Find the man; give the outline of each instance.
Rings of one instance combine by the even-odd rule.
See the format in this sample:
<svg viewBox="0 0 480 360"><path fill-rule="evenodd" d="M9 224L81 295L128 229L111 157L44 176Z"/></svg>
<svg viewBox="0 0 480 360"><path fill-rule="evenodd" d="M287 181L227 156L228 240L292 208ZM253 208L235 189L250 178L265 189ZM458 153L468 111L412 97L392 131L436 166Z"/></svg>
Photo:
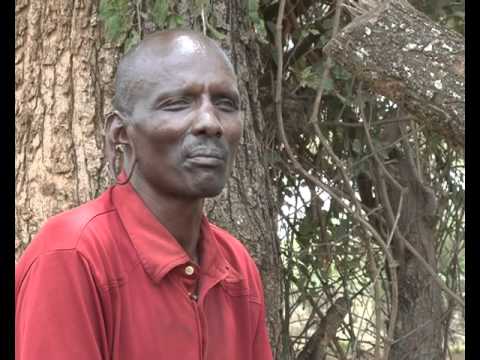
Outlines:
<svg viewBox="0 0 480 360"><path fill-rule="evenodd" d="M204 198L218 195L224 187L242 131L238 91L232 66L220 48L211 40L197 33L184 31L171 31L152 34L125 56L118 67L113 112L108 116L106 126L106 151L113 169L120 162L123 168L116 183L98 198L79 207L51 218L41 230L20 260L16 270L16 360L149 359L267 360L272 358L266 331L263 292L257 267L240 242L223 230L209 223L202 211Z"/></svg>

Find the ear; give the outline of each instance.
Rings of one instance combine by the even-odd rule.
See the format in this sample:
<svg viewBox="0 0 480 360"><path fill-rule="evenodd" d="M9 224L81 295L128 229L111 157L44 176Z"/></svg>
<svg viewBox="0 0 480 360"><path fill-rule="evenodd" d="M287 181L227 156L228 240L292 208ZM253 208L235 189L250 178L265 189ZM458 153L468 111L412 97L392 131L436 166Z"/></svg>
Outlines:
<svg viewBox="0 0 480 360"><path fill-rule="evenodd" d="M123 166L123 153L119 160L116 155L116 151L115 147L120 144L130 144L130 143L126 129L126 124L122 117L115 111L114 111L106 115L105 130L105 149L104 149L106 158L109 165L109 169L113 178L116 179L117 173L116 169L118 165Z"/></svg>
<svg viewBox="0 0 480 360"><path fill-rule="evenodd" d="M124 145L130 144L130 140L127 133L125 121L123 119L115 110L107 115L106 120L105 127L105 131L106 141L108 145L113 145L112 150L115 145L122 144L126 144Z"/></svg>

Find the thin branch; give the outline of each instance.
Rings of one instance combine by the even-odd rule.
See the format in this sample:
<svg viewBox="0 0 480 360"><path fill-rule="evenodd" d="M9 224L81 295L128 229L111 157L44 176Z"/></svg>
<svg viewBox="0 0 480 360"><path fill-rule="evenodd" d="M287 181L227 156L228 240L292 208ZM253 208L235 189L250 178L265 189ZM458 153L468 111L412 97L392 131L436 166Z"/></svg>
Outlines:
<svg viewBox="0 0 480 360"><path fill-rule="evenodd" d="M142 30L141 13L141 0L137 0L136 5L137 21L138 33L140 38L142 38Z"/></svg>
<svg viewBox="0 0 480 360"><path fill-rule="evenodd" d="M201 12L202 25L203 33L206 37L207 27L207 21L206 21L204 5L202 5Z"/></svg>
<svg viewBox="0 0 480 360"><path fill-rule="evenodd" d="M411 135L411 133L415 134L419 131L425 128L425 124L416 129L401 136L391 143L385 146L379 147L376 149L375 153L377 154L382 151L384 151L394 146L402 141L402 139ZM357 166L364 161L368 160L370 157L374 156L374 153L371 153L364 156L352 165Z"/></svg>
<svg viewBox="0 0 480 360"><path fill-rule="evenodd" d="M277 65L278 63L275 93L275 105L277 120L280 136L286 151L294 167L300 175L309 180L321 189L330 195L330 197L334 200L348 212L365 228L368 233L370 233L386 254L392 270L392 282L395 283L397 278L395 269L396 263L387 245L380 235L366 219L358 212L345 203L335 190L312 175L305 169L297 159L286 137L283 120L282 105L282 82L283 76L282 23L285 5L285 0L280 0L279 9L276 25L275 41L277 52Z"/></svg>
<svg viewBox="0 0 480 360"><path fill-rule="evenodd" d="M377 268L369 239L365 240L367 250L368 268L373 284L374 290L375 318L375 341L374 356L375 360L380 360L380 344L382 324L380 302L381 291L381 287L379 283L376 278L380 271L377 272Z"/></svg>
<svg viewBox="0 0 480 360"><path fill-rule="evenodd" d="M316 124L318 121L318 116L320 104L324 89L324 85L328 75L329 75L330 69L332 65L332 60L330 56L327 56L324 69L322 76L321 83L317 91L316 97L314 102L313 109L310 119L310 123ZM342 8L343 0L336 0L336 7L333 21L332 34L332 38L334 38L338 31L340 21L340 17Z"/></svg>
<svg viewBox="0 0 480 360"><path fill-rule="evenodd" d="M385 175L396 188L401 192L403 192L407 190L402 185L398 183L386 168L384 164L380 159L378 155L378 151L375 148L373 144L369 129L366 121L362 121L366 137L367 143L373 156L375 161L381 170L381 173ZM361 107L361 112L363 115L363 107Z"/></svg>
<svg viewBox="0 0 480 360"><path fill-rule="evenodd" d="M435 283L454 300L463 307L465 307L465 301L461 298L454 292L441 280L436 272L424 258L402 234L398 234L404 243L406 248L413 254L424 268L432 277Z"/></svg>

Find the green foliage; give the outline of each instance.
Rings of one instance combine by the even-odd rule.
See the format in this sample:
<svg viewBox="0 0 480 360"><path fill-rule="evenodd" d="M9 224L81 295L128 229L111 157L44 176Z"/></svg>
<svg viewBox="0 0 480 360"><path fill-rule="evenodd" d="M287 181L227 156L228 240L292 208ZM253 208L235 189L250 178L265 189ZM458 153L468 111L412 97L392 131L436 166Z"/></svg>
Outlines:
<svg viewBox="0 0 480 360"><path fill-rule="evenodd" d="M157 29L173 29L181 27L184 25L184 20L182 16L175 13L174 8L174 2L170 0L151 0L150 4L146 10L148 15L152 22L156 25Z"/></svg>
<svg viewBox="0 0 480 360"><path fill-rule="evenodd" d="M169 16L169 0L154 0L154 1L151 12L153 22L159 27L163 27L164 26L168 16Z"/></svg>
<svg viewBox="0 0 480 360"><path fill-rule="evenodd" d="M133 47L141 40L140 35L136 30L132 30L131 33L130 31L124 45L124 53L128 52L132 47Z"/></svg>
<svg viewBox="0 0 480 360"><path fill-rule="evenodd" d="M262 22L260 18L259 11L259 7L258 1L260 0L248 0L248 13L250 21L256 25L257 26L261 25Z"/></svg>
<svg viewBox="0 0 480 360"><path fill-rule="evenodd" d="M180 27L184 25L184 19L182 16L173 14L170 14L167 19L167 27L168 29L172 29Z"/></svg>
<svg viewBox="0 0 480 360"><path fill-rule="evenodd" d="M334 65L332 69L332 73L333 77L337 80L349 80L352 78L352 74L347 70L343 67L338 65Z"/></svg>
<svg viewBox="0 0 480 360"><path fill-rule="evenodd" d="M105 32L106 38L110 41L117 41L128 33L132 22L132 14L129 3L129 0L100 0L99 15L103 22L105 27Z"/></svg>
<svg viewBox="0 0 480 360"><path fill-rule="evenodd" d="M295 75L298 78L300 87L306 87L317 90L319 86L322 86L323 92L324 94L328 94L334 90L335 86L334 81L329 73L327 73L327 77L323 78L324 70L322 63L318 63L313 65L302 67L296 67L294 71Z"/></svg>
<svg viewBox="0 0 480 360"><path fill-rule="evenodd" d="M220 40L224 40L226 37L227 36L223 34L216 30L214 26L213 26L209 23L207 23L208 33L208 35L215 39Z"/></svg>

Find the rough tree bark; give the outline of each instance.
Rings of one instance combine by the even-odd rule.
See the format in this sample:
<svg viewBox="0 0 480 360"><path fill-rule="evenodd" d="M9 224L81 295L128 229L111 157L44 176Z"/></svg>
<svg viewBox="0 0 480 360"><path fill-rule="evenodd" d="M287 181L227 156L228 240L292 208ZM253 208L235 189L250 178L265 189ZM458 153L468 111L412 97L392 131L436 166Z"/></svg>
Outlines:
<svg viewBox="0 0 480 360"><path fill-rule="evenodd" d="M96 19L97 1L93 0L72 1L54 0L16 0L15 73L16 77L15 96L16 130L15 136L16 156L15 160L16 200L16 234L15 245L17 258L46 219L54 214L77 205L94 197L107 186L108 177L104 171L103 146L103 118L105 101L112 95L106 90L112 81L113 71L118 50L107 46L102 39Z"/></svg>
<svg viewBox="0 0 480 360"><path fill-rule="evenodd" d="M351 303L347 297L339 297L330 307L320 321L317 328L295 360L325 360L327 356L327 348L330 342L334 339L337 332L345 317L349 312L351 305Z"/></svg>
<svg viewBox="0 0 480 360"><path fill-rule="evenodd" d="M463 152L465 129L464 72L465 56L464 39L461 35L437 24L424 14L418 11L405 0L388 0L373 8L369 5L358 11L361 15L356 18L325 46L325 52L333 57L338 62L365 81L373 91L401 104L413 115L419 123L439 133L448 142ZM380 3L363 0L359 3Z"/></svg>
<svg viewBox="0 0 480 360"><path fill-rule="evenodd" d="M422 181L424 177L416 166L415 161L408 149L404 146L402 150L396 150L390 153L390 164L385 166L392 176L407 190L400 202L401 192L394 186L390 182L386 181L381 169L375 165L372 174L376 182L375 186L381 205L384 210L387 223L392 223L394 215L400 208L400 216L397 225L398 235L393 237L392 246L392 254L398 264L397 270L398 292L398 313L394 329L393 339L387 339L391 347L388 359L393 360L407 359L412 360L443 360L443 338L442 327L444 311L443 300L441 290L423 266L419 264L418 260L406 247L405 240L409 242L435 272L437 271L436 238L434 216L437 204L434 192ZM388 218L387 211L390 211L390 222ZM389 126L399 126L395 124Z"/></svg>
<svg viewBox="0 0 480 360"><path fill-rule="evenodd" d="M15 246L17 258L47 218L95 197L108 186L109 180L103 155L103 135L104 115L110 108L113 76L120 53L120 47L114 46L104 40L102 29L97 19L99 0L16 0L16 234ZM261 69L258 49L253 37L249 36L250 28L246 3L238 0L212 2L209 9L216 19L215 29L226 36L222 42L230 56L238 74L245 128L232 177L221 196L208 202L205 209L212 220L230 231L246 244L258 265L264 281L268 322L274 354L279 343L280 315L280 277L279 252L276 235L276 212L270 189L267 166L262 155L264 151L261 135L264 127L261 107L257 98L257 73ZM185 27L202 30L206 25L190 1L178 1L175 5L179 14L183 16Z"/></svg>

